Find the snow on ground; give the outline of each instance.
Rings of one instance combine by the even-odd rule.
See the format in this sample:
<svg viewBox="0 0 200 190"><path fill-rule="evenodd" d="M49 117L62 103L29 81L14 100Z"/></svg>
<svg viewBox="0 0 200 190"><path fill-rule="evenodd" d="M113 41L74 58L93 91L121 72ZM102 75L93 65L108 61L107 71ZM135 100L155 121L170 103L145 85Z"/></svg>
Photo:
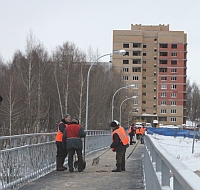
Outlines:
<svg viewBox="0 0 200 190"><path fill-rule="evenodd" d="M195 141L194 144L194 153L192 153L193 139L190 138L178 137L175 138L170 136L166 136L155 134L151 135L158 141L161 146L171 154L175 156L178 159L190 169L193 171L200 171L200 141Z"/></svg>

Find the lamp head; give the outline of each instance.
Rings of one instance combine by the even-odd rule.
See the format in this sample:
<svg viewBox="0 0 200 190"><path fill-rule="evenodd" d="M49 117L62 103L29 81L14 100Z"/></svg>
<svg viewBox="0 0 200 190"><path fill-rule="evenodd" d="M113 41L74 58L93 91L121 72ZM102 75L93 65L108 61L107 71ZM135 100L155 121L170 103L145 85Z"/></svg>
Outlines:
<svg viewBox="0 0 200 190"><path fill-rule="evenodd" d="M122 49L123 50L117 50L113 52L113 54L117 54L124 55L126 54L126 51Z"/></svg>

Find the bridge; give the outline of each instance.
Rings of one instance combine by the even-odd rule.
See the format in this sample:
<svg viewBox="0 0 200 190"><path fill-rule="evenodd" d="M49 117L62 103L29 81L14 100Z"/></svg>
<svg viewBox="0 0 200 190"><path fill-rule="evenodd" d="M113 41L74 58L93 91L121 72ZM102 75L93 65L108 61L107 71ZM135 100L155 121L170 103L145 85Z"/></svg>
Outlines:
<svg viewBox="0 0 200 190"><path fill-rule="evenodd" d="M27 189L31 190L36 189L73 189L78 188L91 190L96 189L109 189L160 190L158 189L167 190L199 190L200 184L200 178L185 166L178 160L167 152L149 135L145 135L145 145L141 144L137 141L135 145L131 145L127 148L126 155L126 171L117 173L110 172L115 166L115 154L110 150L101 156L99 164L95 166L92 166L93 159L97 157L106 151L111 143L110 131L87 131L86 145L85 147L87 167L83 172L76 172L70 173L68 170L64 171L55 171L55 158L56 154L55 137L56 133L45 133L22 135L0 137L0 189L19 189L23 190Z"/></svg>

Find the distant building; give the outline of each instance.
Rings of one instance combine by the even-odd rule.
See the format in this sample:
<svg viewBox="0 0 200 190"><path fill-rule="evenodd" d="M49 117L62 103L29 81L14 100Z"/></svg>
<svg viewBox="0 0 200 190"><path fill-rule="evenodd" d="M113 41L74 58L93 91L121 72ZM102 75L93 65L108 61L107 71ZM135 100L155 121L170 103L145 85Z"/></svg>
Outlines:
<svg viewBox="0 0 200 190"><path fill-rule="evenodd" d="M133 109L137 110L134 114L134 118L140 120L144 120L149 123L153 123L153 120L158 120L159 125L161 123L164 125L168 124L175 125L186 123L186 99L187 55L187 34L182 31L169 31L169 25L160 25L154 26L150 25L146 26L141 24L131 25L131 30L113 30L113 50L126 49L126 55L122 57L118 55L113 54L113 66L117 68L122 75L122 80L130 84L136 84L134 95L138 94L138 99L133 99Z"/></svg>

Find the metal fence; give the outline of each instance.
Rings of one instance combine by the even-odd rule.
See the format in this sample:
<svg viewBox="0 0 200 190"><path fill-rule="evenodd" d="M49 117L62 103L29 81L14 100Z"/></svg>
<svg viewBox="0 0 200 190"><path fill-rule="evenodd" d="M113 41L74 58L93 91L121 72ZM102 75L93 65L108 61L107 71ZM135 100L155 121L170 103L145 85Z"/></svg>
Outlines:
<svg viewBox="0 0 200 190"><path fill-rule="evenodd" d="M145 143L146 147L144 157L144 169L146 186L146 190L199 190L200 188L200 178L192 171L188 168L175 157L168 152L160 146L158 142L150 136L146 135L145 138Z"/></svg>
<svg viewBox="0 0 200 190"><path fill-rule="evenodd" d="M55 137L56 133L36 133L38 134L33 134L10 136L6 136L0 137L0 189L16 189L22 186L26 183L41 177L52 171L56 169L55 167L56 163L55 164L56 150ZM109 146L111 142L110 131L87 131L86 145L85 150L86 150L86 154Z"/></svg>

